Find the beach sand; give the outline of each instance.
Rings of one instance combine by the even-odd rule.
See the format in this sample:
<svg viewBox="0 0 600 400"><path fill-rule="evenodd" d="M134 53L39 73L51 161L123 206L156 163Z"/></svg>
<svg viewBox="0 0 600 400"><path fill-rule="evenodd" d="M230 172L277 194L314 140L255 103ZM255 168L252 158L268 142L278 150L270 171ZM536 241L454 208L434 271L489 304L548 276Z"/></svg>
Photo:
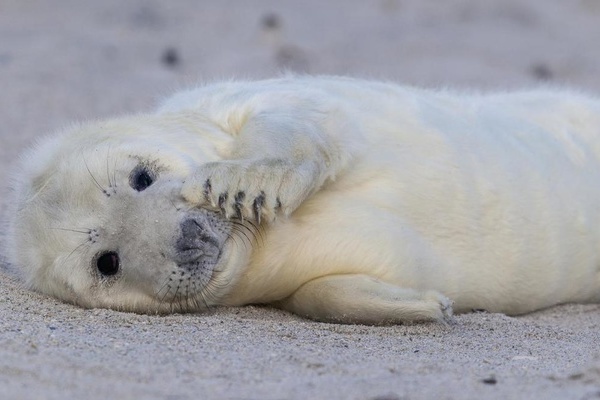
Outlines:
<svg viewBox="0 0 600 400"><path fill-rule="evenodd" d="M594 0L568 1L551 0L343 1L151 1L5 0L0 3L0 175L5 184L17 155L37 138L77 121L150 110L158 99L182 87L215 79L272 77L285 70L302 73L348 75L429 87L449 87L458 90L502 90L550 85L600 93L600 1ZM3 260L0 270L0 398L8 399L238 399L600 399L600 305L566 305L519 317L482 313L459 315L454 326L432 324L380 327L337 325L313 322L267 307L222 308L207 314L148 316L104 310L84 310L23 289ZM6 188L0 197L2 210L7 201Z"/></svg>

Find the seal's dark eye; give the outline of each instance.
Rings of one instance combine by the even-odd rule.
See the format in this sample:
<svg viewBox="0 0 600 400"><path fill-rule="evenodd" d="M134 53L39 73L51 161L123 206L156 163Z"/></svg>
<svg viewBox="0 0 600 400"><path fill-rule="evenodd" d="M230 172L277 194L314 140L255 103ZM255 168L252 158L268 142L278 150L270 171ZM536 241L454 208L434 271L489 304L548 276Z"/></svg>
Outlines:
<svg viewBox="0 0 600 400"><path fill-rule="evenodd" d="M112 252L106 252L99 256L96 260L96 265L98 270L102 275L107 276L112 276L116 274L119 270L119 257L118 253L110 251Z"/></svg>
<svg viewBox="0 0 600 400"><path fill-rule="evenodd" d="M144 167L136 167L132 172L130 179L130 186L137 191L140 192L144 190L150 186L154 182L155 178L153 173Z"/></svg>

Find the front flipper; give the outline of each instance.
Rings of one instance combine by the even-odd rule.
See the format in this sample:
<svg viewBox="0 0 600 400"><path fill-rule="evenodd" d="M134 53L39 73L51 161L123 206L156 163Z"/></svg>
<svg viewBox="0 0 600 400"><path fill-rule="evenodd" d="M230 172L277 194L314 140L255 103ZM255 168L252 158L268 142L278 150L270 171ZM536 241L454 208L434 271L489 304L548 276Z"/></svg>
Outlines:
<svg viewBox="0 0 600 400"><path fill-rule="evenodd" d="M291 312L322 322L376 325L418 321L435 321L445 323L452 323L452 301L435 291L420 291L403 288L381 281L365 275L356 275L334 275L318 278L306 283L290 296L278 303L280 307Z"/></svg>
<svg viewBox="0 0 600 400"><path fill-rule="evenodd" d="M290 214L299 206L321 182L319 164L310 160L295 162L284 159L260 158L252 160L228 160L203 164L186 180L182 192L183 197L192 204L209 206L220 210L226 218L236 217L240 219L254 219L259 224L263 218L268 221L273 220L279 214L286 216Z"/></svg>
<svg viewBox="0 0 600 400"><path fill-rule="evenodd" d="M325 117L326 113L311 113L301 109L276 110L248 116L246 122L222 160L210 162L199 166L185 181L181 193L188 202L198 207L210 207L221 210L227 218L235 217L246 219L253 218L259 223L261 219L273 220L279 215L288 216L305 200L320 189L325 182L342 173L353 152L352 139L340 141L337 125Z"/></svg>

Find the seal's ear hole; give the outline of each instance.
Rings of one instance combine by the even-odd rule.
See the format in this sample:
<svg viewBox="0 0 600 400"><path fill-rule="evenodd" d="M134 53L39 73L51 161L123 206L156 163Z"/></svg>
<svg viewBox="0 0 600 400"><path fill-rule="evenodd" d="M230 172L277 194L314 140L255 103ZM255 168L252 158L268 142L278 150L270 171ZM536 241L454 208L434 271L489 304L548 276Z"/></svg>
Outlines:
<svg viewBox="0 0 600 400"><path fill-rule="evenodd" d="M112 276L116 274L119 270L120 265L118 252L111 251L110 252L100 253L96 258L96 266L99 272L104 276Z"/></svg>
<svg viewBox="0 0 600 400"><path fill-rule="evenodd" d="M139 165L132 172L130 176L129 182L131 187L135 190L139 192L143 191L154 183L155 179L155 174L150 170L147 167Z"/></svg>

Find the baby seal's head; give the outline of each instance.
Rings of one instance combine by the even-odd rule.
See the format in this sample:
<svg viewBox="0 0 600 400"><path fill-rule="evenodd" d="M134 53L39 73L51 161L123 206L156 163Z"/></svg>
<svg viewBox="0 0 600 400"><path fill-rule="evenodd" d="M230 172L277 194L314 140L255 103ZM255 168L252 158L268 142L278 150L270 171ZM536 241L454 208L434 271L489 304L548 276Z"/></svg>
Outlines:
<svg viewBox="0 0 600 400"><path fill-rule="evenodd" d="M19 267L28 286L36 290L85 307L103 307L140 312L196 311L218 303L230 285L235 264L248 256L241 253L251 246L236 246L234 225L213 211L191 207L179 194L183 182L199 163L213 160L216 156L215 135L211 142L202 139L201 133L189 131L192 125L194 130L217 128L195 122L190 123L175 117L141 116L77 127L64 134L42 141L24 157L14 181L15 197L11 215L8 247L12 263Z"/></svg>

